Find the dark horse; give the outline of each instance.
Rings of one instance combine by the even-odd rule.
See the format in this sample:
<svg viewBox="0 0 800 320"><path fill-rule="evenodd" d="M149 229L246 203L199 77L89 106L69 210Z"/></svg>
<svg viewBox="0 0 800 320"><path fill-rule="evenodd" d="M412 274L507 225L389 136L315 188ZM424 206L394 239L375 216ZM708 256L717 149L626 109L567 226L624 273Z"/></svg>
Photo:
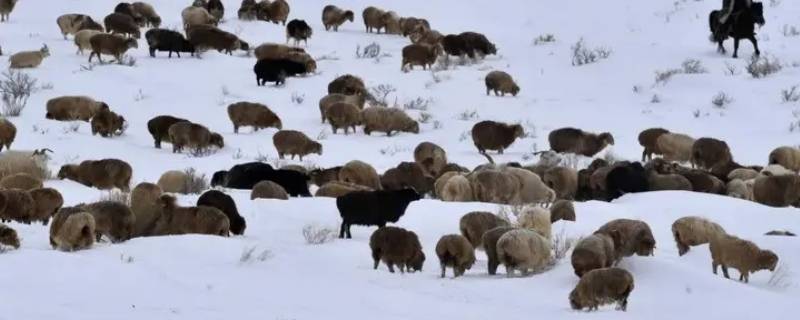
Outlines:
<svg viewBox="0 0 800 320"><path fill-rule="evenodd" d="M738 58L739 39L747 39L753 44L756 56L760 55L757 41L755 38L755 24L762 26L766 23L763 16L763 5L759 2L753 2L751 6L743 9L731 14L724 25L719 24L719 10L712 11L709 16L709 26L712 33L711 41L718 43L718 47L717 51L721 53L727 53L722 43L729 37L733 37L734 41L734 47L733 58Z"/></svg>

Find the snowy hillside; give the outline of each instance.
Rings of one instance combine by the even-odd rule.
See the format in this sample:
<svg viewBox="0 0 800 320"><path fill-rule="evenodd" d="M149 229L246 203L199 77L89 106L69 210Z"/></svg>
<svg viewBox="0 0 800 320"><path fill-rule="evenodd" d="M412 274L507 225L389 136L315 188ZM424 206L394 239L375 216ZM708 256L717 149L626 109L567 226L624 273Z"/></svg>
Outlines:
<svg viewBox="0 0 800 320"><path fill-rule="evenodd" d="M616 144L605 152L619 159L638 160L642 153L636 137L641 130L656 126L698 137L713 137L727 141L737 162L765 166L769 152L780 145L796 145L800 130L800 103L782 100L782 91L800 85L800 2L774 0L765 2L766 24L758 33L762 55L780 60L782 71L757 80L744 70L753 51L749 42L742 42L738 60L718 54L708 39L707 15L722 1L561 0L553 1L505 0L494 1L458 0L420 1L334 0L329 3L357 12L355 22L345 24L336 32L325 32L319 17L326 2L292 0L290 18L304 19L315 29L306 49L318 61L317 75L288 79L284 87L257 87L252 69L256 59L239 51L231 56L209 51L200 58L167 58L165 51L151 59L144 39L128 54L135 59L135 66L88 64L88 55L77 55L72 39L64 40L55 21L63 13L85 13L99 21L114 10L115 0L20 0L8 21L0 24L2 55L49 46L51 54L37 69L25 70L45 87L32 95L20 117L9 118L19 130L12 149L52 148L54 153L49 165L55 173L62 164L105 158L122 158L133 166L133 184L156 181L163 172L191 167L208 176L235 164L258 160L279 164L331 167L356 159L372 164L380 172L412 159L415 145L431 140L446 149L450 160L468 168L484 163L468 135L473 124L483 119L522 123L527 133L494 161L535 162L532 152L548 149L547 135L551 130L568 126L613 134ZM775 228L800 232L800 217L796 208L778 209L727 197L685 192L656 192L625 196L617 201L576 203L577 222L555 222L553 230L573 239L589 234L611 219L633 217L649 223L658 242L654 257L629 257L620 264L634 275L636 285L625 314L608 306L591 315L570 310L567 296L577 282L568 258L546 273L524 278L486 275L486 254L477 251L478 262L462 279L440 279L434 246L441 235L458 232L458 219L465 213L479 209L497 212L498 204L449 203L428 199L413 203L398 224L419 234L427 259L422 274L390 274L384 265L373 271L368 242L373 228L353 227L353 240L338 240L320 245L307 245L301 231L309 224L335 228L341 223L333 198L251 201L247 191L229 190L248 224L246 235L227 238L196 236L138 238L121 244L99 243L89 250L70 253L51 250L47 226L9 223L21 235L22 248L0 254L0 319L368 319L596 318L601 319L795 319L791 306L800 296L796 269L800 264L800 242L795 238L762 236ZM400 72L401 49L410 42L401 36L365 34L360 12L370 4L408 16L426 17L441 33L481 32L497 45L498 54L476 63L438 71ZM406 110L414 119L426 119L418 134L333 135L329 125L320 123L318 104L331 80L348 72L364 78L367 87L392 86L386 101L403 106L420 99L426 107ZM747 285L712 274L708 246L699 246L680 258L669 230L673 220L686 215L701 215L721 224L727 231L777 252L782 262L778 281L765 271L754 274ZM302 131L323 144L325 153L296 161L279 161L271 139L275 129L234 133L225 108L238 100L265 103L282 118L283 128ZM156 150L145 123L163 113L198 122L225 136L225 148L202 158L172 153L169 145ZM106 102L130 124L124 135L108 139L92 136L89 124L45 120L45 101L63 95L87 95ZM236 15L240 0L225 0L225 21L218 26L255 45L266 42L285 42L285 27L259 21L239 21ZM484 76L492 69L510 72L522 89L517 97L485 96ZM67 205L95 201L108 194L70 181L48 180L45 185L60 190ZM192 2L188 0L149 0L164 20L163 27L182 31L180 11ZM612 52L607 59L583 66L572 66L572 47L582 38L589 47L604 47ZM678 68L688 59L698 59L706 73L674 75L669 81L656 82L656 73ZM389 55L378 60L356 58L356 50L375 42ZM723 91L731 102L716 107L711 100ZM181 205L194 204L198 196L180 196ZM556 41L543 43L536 38L552 33Z"/></svg>

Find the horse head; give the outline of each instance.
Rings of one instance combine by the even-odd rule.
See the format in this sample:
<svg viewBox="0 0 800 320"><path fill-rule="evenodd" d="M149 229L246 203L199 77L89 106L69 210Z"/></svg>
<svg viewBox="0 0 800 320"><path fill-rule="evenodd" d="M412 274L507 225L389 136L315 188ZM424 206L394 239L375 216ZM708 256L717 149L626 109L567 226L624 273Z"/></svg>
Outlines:
<svg viewBox="0 0 800 320"><path fill-rule="evenodd" d="M763 14L763 4L760 2L753 2L750 9L750 13L752 17L754 22L760 26L766 25L765 24L765 20Z"/></svg>

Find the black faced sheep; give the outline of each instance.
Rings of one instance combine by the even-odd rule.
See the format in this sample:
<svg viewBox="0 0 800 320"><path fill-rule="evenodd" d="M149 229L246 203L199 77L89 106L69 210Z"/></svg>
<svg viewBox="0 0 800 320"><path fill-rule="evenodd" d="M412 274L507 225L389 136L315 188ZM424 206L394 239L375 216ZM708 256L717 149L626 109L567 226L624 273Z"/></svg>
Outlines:
<svg viewBox="0 0 800 320"><path fill-rule="evenodd" d="M164 29L151 29L146 32L145 37L148 43L151 58L156 56L156 51L168 51L168 58L171 58L172 53L175 52L180 59L180 52L189 53L194 55L195 47L178 32Z"/></svg>
<svg viewBox="0 0 800 320"><path fill-rule="evenodd" d="M352 238L350 231L350 225L356 225L377 226L381 227L385 226L388 222L396 223L404 213L409 204L420 199L420 195L415 191L411 189L403 189L405 190L386 191L382 190L374 191L363 191L353 192L337 198L336 201L337 207L343 220L340 229L339 238Z"/></svg>
<svg viewBox="0 0 800 320"><path fill-rule="evenodd" d="M228 195L218 190L209 190L202 194L198 199L196 204L198 207L205 206L216 208L226 215L230 223L230 231L235 235L243 235L246 228L246 221L238 212L235 201Z"/></svg>
<svg viewBox="0 0 800 320"><path fill-rule="evenodd" d="M409 272L422 271L425 256L418 238L414 232L406 230L402 228L388 226L377 229L370 237L370 246L374 263L374 268L376 270L381 260L388 266L390 272L394 274L394 265L398 266L401 272Z"/></svg>

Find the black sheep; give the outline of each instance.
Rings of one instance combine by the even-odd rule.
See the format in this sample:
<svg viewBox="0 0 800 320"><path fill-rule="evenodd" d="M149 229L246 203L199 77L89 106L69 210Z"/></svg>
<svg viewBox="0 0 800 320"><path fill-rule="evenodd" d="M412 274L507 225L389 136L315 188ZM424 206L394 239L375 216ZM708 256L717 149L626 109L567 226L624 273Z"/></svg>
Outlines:
<svg viewBox="0 0 800 320"><path fill-rule="evenodd" d="M169 141L169 136L168 131L170 126L176 123L181 122L188 122L188 120L167 115L162 115L153 118L147 122L148 129L154 140L155 147L161 149L161 141L164 140Z"/></svg>
<svg viewBox="0 0 800 320"><path fill-rule="evenodd" d="M145 37L148 43L151 57L155 57L156 51L168 51L169 53L168 57L171 58L172 53L175 52L180 59L180 52L187 52L193 54L195 50L194 46L189 41L185 39L183 35L175 31L163 29L152 29L146 32Z"/></svg>
<svg viewBox="0 0 800 320"><path fill-rule="evenodd" d="M262 59L256 63L253 70L256 75L258 87L266 84L266 82L275 82L276 86L285 83L285 78L289 76L293 76L308 73L305 64L286 59Z"/></svg>
<svg viewBox="0 0 800 320"><path fill-rule="evenodd" d="M444 50L448 55L462 56L466 55L474 60L476 51L477 52L484 56L491 54L496 54L496 48L483 34L472 32L463 32L463 33L456 35L451 34L443 37L441 42Z"/></svg>
<svg viewBox="0 0 800 320"><path fill-rule="evenodd" d="M265 175L266 173L274 170L271 165L260 162L248 162L250 163L239 164L232 167L223 175L218 172L214 174L214 178L217 178L218 174L220 174L222 185L229 188L240 189L252 189L254 185L261 181L259 177Z"/></svg>
<svg viewBox="0 0 800 320"><path fill-rule="evenodd" d="M293 170L273 169L270 165L258 162L251 162L234 166L224 175L225 187L239 189L251 189L259 182L266 180L272 181L283 187L288 194L294 197L301 196L306 197L311 196L308 186L309 176L305 174Z"/></svg>
<svg viewBox="0 0 800 320"><path fill-rule="evenodd" d="M634 162L629 164L618 165L608 173L606 178L607 200L610 201L620 197L627 193L645 192L648 191L648 187L647 174L640 162Z"/></svg>
<svg viewBox="0 0 800 320"><path fill-rule="evenodd" d="M229 171L223 170L215 172L212 176L212 178L210 183L212 187L220 186L224 187L226 185L226 181L228 172Z"/></svg>
<svg viewBox="0 0 800 320"><path fill-rule="evenodd" d="M304 41L307 46L307 39L312 36L313 31L309 25L303 20L293 19L286 26L286 30L287 44L290 38L295 40L295 45L298 45L300 41Z"/></svg>
<svg viewBox="0 0 800 320"><path fill-rule="evenodd" d="M230 231L236 235L242 235L246 228L246 221L238 212L235 201L228 195L218 190L209 190L201 195L197 201L197 206L207 206L216 208L223 212L228 218L230 222Z"/></svg>
<svg viewBox="0 0 800 320"><path fill-rule="evenodd" d="M421 197L417 192L412 189L403 189L390 191L386 190L370 191L356 191L337 198L336 203L343 221L340 230L339 238L344 238L346 233L347 239L352 238L350 230L350 225L355 225L376 226L383 227L389 222L396 223L404 213L406 209L411 202L419 200Z"/></svg>

